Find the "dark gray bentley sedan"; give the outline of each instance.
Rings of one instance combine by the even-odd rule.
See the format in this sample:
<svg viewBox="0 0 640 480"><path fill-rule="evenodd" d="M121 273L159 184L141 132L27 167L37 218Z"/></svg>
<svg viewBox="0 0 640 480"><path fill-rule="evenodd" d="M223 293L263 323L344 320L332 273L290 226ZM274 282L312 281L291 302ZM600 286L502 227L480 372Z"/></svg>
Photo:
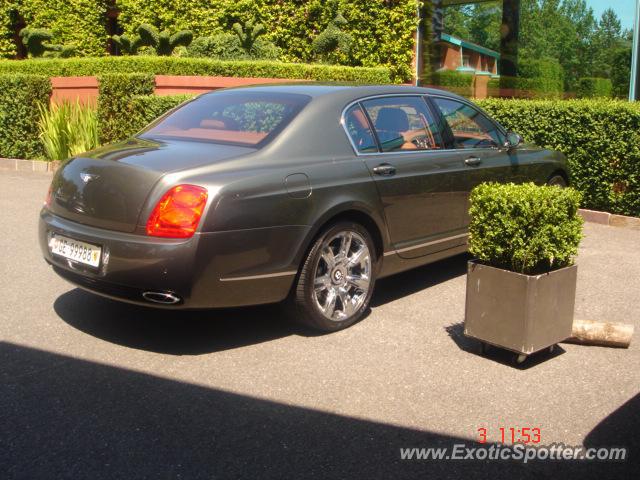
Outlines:
<svg viewBox="0 0 640 480"><path fill-rule="evenodd" d="M251 87L211 92L179 106L127 141L103 147L67 161L55 174L40 220L40 245L45 258L59 275L82 288L118 300L169 308L200 308L240 306L284 301L294 319L323 331L334 331L351 325L366 313L377 279L466 251L468 195L473 186L485 181L567 184L566 159L559 153L523 144L517 134L508 132L468 100L443 91L400 86L326 86L309 84Z"/></svg>

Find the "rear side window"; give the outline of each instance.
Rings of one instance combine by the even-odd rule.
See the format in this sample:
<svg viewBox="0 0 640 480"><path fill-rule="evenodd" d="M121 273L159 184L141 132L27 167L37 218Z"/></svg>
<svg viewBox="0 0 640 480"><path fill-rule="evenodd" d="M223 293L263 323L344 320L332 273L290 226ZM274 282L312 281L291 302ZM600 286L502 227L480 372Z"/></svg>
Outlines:
<svg viewBox="0 0 640 480"><path fill-rule="evenodd" d="M383 152L425 150L440 149L442 144L436 122L422 97L400 96L402 97L385 97L362 101L362 103L373 124Z"/></svg>
<svg viewBox="0 0 640 480"><path fill-rule="evenodd" d="M190 140L209 141L215 143L234 144L246 146L259 146L278 134L308 102L310 97L298 94L251 92L235 91L237 92L222 92L202 96L187 104L152 125L140 135L141 137L160 138L172 138Z"/></svg>
<svg viewBox="0 0 640 480"><path fill-rule="evenodd" d="M434 97L433 100L442 113L445 120L450 128L453 135L454 148L458 149L477 148L499 148L504 142L503 137L496 125L478 110L465 103L456 100Z"/></svg>
<svg viewBox="0 0 640 480"><path fill-rule="evenodd" d="M353 145L359 153L368 153L377 152L377 146L374 137L364 113L359 105L354 105L348 109L344 116L345 126Z"/></svg>

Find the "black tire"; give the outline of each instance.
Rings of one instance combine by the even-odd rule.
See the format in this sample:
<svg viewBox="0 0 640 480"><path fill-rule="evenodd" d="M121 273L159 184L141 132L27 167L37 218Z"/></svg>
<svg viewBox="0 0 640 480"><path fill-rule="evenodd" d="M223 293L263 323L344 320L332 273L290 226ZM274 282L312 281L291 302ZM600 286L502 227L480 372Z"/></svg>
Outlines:
<svg viewBox="0 0 640 480"><path fill-rule="evenodd" d="M556 174L555 174L547 181L547 185L550 186L557 186L561 188L566 188L568 185L566 180L562 175Z"/></svg>
<svg viewBox="0 0 640 480"><path fill-rule="evenodd" d="M375 285L377 269L377 260L375 248L371 235L364 227L357 223L346 221L340 221L327 228L318 235L304 261L289 299L285 302L289 318L295 322L321 332L332 332L341 330L352 325L361 319L369 309L369 304ZM370 260L368 275L361 275L369 279L367 291L345 284L353 293L353 297L357 299L357 307L347 316L343 311L349 310L343 305L339 308L343 297L333 296L335 307L335 315L344 314L344 318L328 318L323 312L319 303L322 293L316 294L314 287L317 274L322 278L326 276L334 280L332 273L336 274L340 267L336 266L333 271L323 271L327 266L324 261L323 252L328 248L335 249L336 242L340 240L334 238L342 232L351 232L354 240L350 240L350 247L359 246L363 241L367 248ZM328 288L334 290L341 287L331 284ZM344 278L350 277L346 270ZM329 295L329 290L326 291L325 300Z"/></svg>

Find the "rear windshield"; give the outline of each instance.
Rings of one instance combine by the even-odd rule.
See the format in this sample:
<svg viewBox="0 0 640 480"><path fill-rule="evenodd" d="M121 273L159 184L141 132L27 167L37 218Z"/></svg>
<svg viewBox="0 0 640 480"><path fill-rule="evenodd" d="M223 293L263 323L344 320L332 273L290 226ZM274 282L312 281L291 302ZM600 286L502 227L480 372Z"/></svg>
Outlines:
<svg viewBox="0 0 640 480"><path fill-rule="evenodd" d="M186 104L150 126L138 136L145 138L170 138L247 146L260 147L278 134L310 100L310 96L298 94L259 92L228 91L204 95Z"/></svg>

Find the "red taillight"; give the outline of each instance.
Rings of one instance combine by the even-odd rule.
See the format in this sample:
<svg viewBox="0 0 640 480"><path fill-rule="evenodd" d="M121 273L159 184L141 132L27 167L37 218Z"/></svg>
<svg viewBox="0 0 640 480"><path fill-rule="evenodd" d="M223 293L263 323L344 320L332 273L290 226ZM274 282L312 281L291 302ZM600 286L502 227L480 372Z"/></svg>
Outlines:
<svg viewBox="0 0 640 480"><path fill-rule="evenodd" d="M53 187L54 186L50 185L44 202L44 206L48 208L50 207L52 202L52 197Z"/></svg>
<svg viewBox="0 0 640 480"><path fill-rule="evenodd" d="M177 238L188 238L193 235L199 223L208 197L207 190L201 187L192 185L179 185L170 189L160 200L149 217L146 228L147 234L151 236Z"/></svg>

